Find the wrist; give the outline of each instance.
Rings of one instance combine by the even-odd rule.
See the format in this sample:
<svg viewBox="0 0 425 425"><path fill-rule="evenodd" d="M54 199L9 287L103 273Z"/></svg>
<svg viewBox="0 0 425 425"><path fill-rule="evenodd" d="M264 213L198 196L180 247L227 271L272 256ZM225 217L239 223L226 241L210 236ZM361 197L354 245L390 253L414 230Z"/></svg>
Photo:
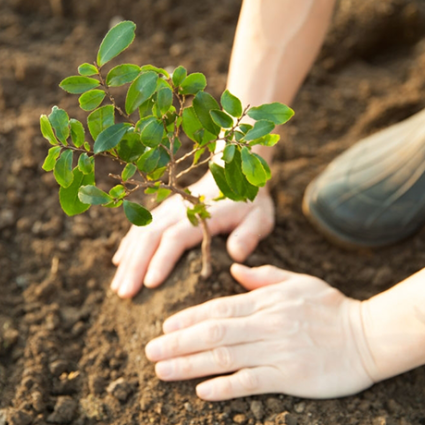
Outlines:
<svg viewBox="0 0 425 425"><path fill-rule="evenodd" d="M373 379L377 381L386 379L425 364L425 269L412 276L389 290L362 302L362 316L365 337L372 357L374 366Z"/></svg>

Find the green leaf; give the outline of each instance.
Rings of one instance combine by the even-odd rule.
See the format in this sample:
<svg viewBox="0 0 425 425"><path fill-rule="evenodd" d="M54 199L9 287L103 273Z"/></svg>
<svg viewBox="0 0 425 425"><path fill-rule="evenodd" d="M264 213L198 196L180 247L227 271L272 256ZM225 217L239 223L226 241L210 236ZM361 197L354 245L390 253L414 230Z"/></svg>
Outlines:
<svg viewBox="0 0 425 425"><path fill-rule="evenodd" d="M265 120L261 120L256 122L253 128L246 133L245 138L246 141L250 141L264 136L271 132L274 128L275 126L273 122L271 121Z"/></svg>
<svg viewBox="0 0 425 425"><path fill-rule="evenodd" d="M249 143L250 146L259 145L261 145L271 147L275 145L280 139L280 136L277 134L269 134L267 135L262 137L258 139L255 139Z"/></svg>
<svg viewBox="0 0 425 425"><path fill-rule="evenodd" d="M265 104L258 107L252 107L247 113L248 116L255 120L265 120L272 121L276 125L280 125L286 123L294 114L293 110L287 106L278 102L269 104Z"/></svg>
<svg viewBox="0 0 425 425"><path fill-rule="evenodd" d="M102 205L103 207L110 208L117 208L121 206L123 202L124 201L120 200L117 201L114 200L106 204Z"/></svg>
<svg viewBox="0 0 425 425"><path fill-rule="evenodd" d="M143 145L150 147L154 147L158 146L161 142L163 137L164 131L164 126L161 120L153 120L149 124L145 126L141 134L141 141Z"/></svg>
<svg viewBox="0 0 425 425"><path fill-rule="evenodd" d="M65 145L67 145L67 139L70 133L69 124L69 119L68 114L64 110L54 106L51 113L48 117L51 125L55 131L57 138Z"/></svg>
<svg viewBox="0 0 425 425"><path fill-rule="evenodd" d="M106 94L103 90L91 90L81 95L79 99L80 108L86 111L90 111L98 107L102 102Z"/></svg>
<svg viewBox="0 0 425 425"><path fill-rule="evenodd" d="M220 127L215 124L214 123L210 115L210 111L220 109L220 108L216 100L209 94L205 92L201 91L196 95L193 100L193 107L197 117L204 128L212 134L217 135L220 133Z"/></svg>
<svg viewBox="0 0 425 425"><path fill-rule="evenodd" d="M176 68L172 74L172 80L175 87L177 87L181 85L181 84L185 79L187 75L187 70L182 66L180 66Z"/></svg>
<svg viewBox="0 0 425 425"><path fill-rule="evenodd" d="M232 116L235 117L239 118L241 117L243 112L242 105L241 101L235 96L228 91L230 90L225 90L222 95L221 98L221 106L222 104L224 110Z"/></svg>
<svg viewBox="0 0 425 425"><path fill-rule="evenodd" d="M147 125L154 121L156 121L156 118L152 115L141 119L136 123L135 130L136 132L141 133Z"/></svg>
<svg viewBox="0 0 425 425"><path fill-rule="evenodd" d="M45 115L41 115L40 120L40 126L43 137L47 139L52 145L56 145L60 142L56 139L55 133L54 135L53 129L47 116Z"/></svg>
<svg viewBox="0 0 425 425"><path fill-rule="evenodd" d="M245 135L241 132L236 130L233 134L234 134L234 136L235 140L239 142L240 141L242 140Z"/></svg>
<svg viewBox="0 0 425 425"><path fill-rule="evenodd" d="M84 149L88 152L90 152L91 148L89 143L86 141L84 143Z"/></svg>
<svg viewBox="0 0 425 425"><path fill-rule="evenodd" d="M199 225L199 220L196 214L192 208L187 208L187 217L191 224L196 227Z"/></svg>
<svg viewBox="0 0 425 425"><path fill-rule="evenodd" d="M232 128L234 123L232 118L227 114L224 112L220 110L211 110L210 113L211 117L215 124L216 124L222 128Z"/></svg>
<svg viewBox="0 0 425 425"><path fill-rule="evenodd" d="M51 171L54 169L56 161L60 154L60 152L62 148L60 146L56 146L49 149L48 154L42 166L43 170L47 171L45 172Z"/></svg>
<svg viewBox="0 0 425 425"><path fill-rule="evenodd" d="M78 167L81 172L86 175L92 173L94 169L94 157L89 157L86 153L82 153L79 158L78 163Z"/></svg>
<svg viewBox="0 0 425 425"><path fill-rule="evenodd" d="M188 107L183 110L182 119L182 126L185 133L190 139L202 145L216 139L216 136L207 131L204 130L197 116L193 107Z"/></svg>
<svg viewBox="0 0 425 425"><path fill-rule="evenodd" d="M167 189L160 188L157 193L156 202L160 203L161 202L167 198L172 192L171 190Z"/></svg>
<svg viewBox="0 0 425 425"><path fill-rule="evenodd" d="M141 70L139 66L131 64L123 64L115 67L111 69L108 73L105 81L107 86L112 87L118 87L131 82L140 74Z"/></svg>
<svg viewBox="0 0 425 425"><path fill-rule="evenodd" d="M207 148L203 148L195 152L193 159L193 164L195 165L197 164L204 153L206 149Z"/></svg>
<svg viewBox="0 0 425 425"><path fill-rule="evenodd" d="M170 76L168 72L165 69L156 67L152 65L149 64L147 65L142 66L141 71L144 72L152 71L158 73L156 74L164 75L167 79L171 77Z"/></svg>
<svg viewBox="0 0 425 425"><path fill-rule="evenodd" d="M93 65L88 63L84 63L78 67L78 73L83 76L91 76L99 74L97 68Z"/></svg>
<svg viewBox="0 0 425 425"><path fill-rule="evenodd" d="M55 178L59 185L65 188L69 187L73 181L72 160L73 162L73 151L68 149L68 150L63 151L60 157L56 162L54 169L54 174Z"/></svg>
<svg viewBox="0 0 425 425"><path fill-rule="evenodd" d="M162 114L162 115L166 114L172 105L173 101L173 94L171 89L167 88L161 88L157 93L157 104Z"/></svg>
<svg viewBox="0 0 425 425"><path fill-rule="evenodd" d="M128 124L124 123L118 123L120 124L115 124L107 128L100 133L97 138L94 145L94 153L97 154L111 149L117 146L120 142L123 137L128 130Z"/></svg>
<svg viewBox="0 0 425 425"><path fill-rule="evenodd" d="M140 138L140 134L133 132L128 131L123 137L118 145L116 150L118 155L123 161L127 162L131 162L135 161L143 154L146 149L142 144Z"/></svg>
<svg viewBox="0 0 425 425"><path fill-rule="evenodd" d="M251 154L258 158L262 165L266 173L266 178L268 181L271 177L271 171L269 166L265 159L260 156L257 154L252 152Z"/></svg>
<svg viewBox="0 0 425 425"><path fill-rule="evenodd" d="M152 109L154 104L152 98L150 98L141 104L138 109L139 109L139 114L141 119L152 115Z"/></svg>
<svg viewBox="0 0 425 425"><path fill-rule="evenodd" d="M59 85L63 90L69 93L74 94L80 94L95 88L99 86L100 84L99 80L92 78L81 76L72 76L64 79Z"/></svg>
<svg viewBox="0 0 425 425"><path fill-rule="evenodd" d="M125 215L129 221L133 224L137 226L144 226L150 224L152 221L152 216L150 212L138 204L125 200L124 201L123 205Z"/></svg>
<svg viewBox="0 0 425 425"><path fill-rule="evenodd" d="M225 169L220 166L212 162L209 163L209 168L218 187L224 196L234 201L240 201L243 199L235 194L230 188L227 182L225 175Z"/></svg>
<svg viewBox="0 0 425 425"><path fill-rule="evenodd" d="M132 114L138 107L152 96L155 92L158 78L158 74L152 71L140 74L133 82L128 90L126 99L125 108L128 115Z"/></svg>
<svg viewBox="0 0 425 425"><path fill-rule="evenodd" d="M99 205L106 204L112 201L112 197L105 192L93 185L84 185L86 186L81 186L78 192L78 197L81 202L85 204L95 205Z"/></svg>
<svg viewBox="0 0 425 425"><path fill-rule="evenodd" d="M242 171L248 180L252 185L261 187L265 185L267 180L267 173L258 157L254 155L249 151L247 147L243 147L241 152L242 160Z"/></svg>
<svg viewBox="0 0 425 425"><path fill-rule="evenodd" d="M61 187L59 191L59 198L61 206L63 210L68 216L72 216L83 213L90 208L90 204L85 204L80 201L78 197L78 191L81 186L94 184L95 180L94 172L84 175L76 166L73 171L73 181L71 185L67 188Z"/></svg>
<svg viewBox="0 0 425 425"><path fill-rule="evenodd" d="M102 107L101 107L94 111L88 116L87 121L88 127L92 137L93 137L93 140L96 140L99 134L107 128L114 124L114 109L113 105L107 105Z"/></svg>
<svg viewBox="0 0 425 425"><path fill-rule="evenodd" d="M241 123L243 124L239 124L239 128L241 132L245 134L250 130L254 127L253 126L249 124L247 124Z"/></svg>
<svg viewBox="0 0 425 425"><path fill-rule="evenodd" d="M137 168L134 164L130 163L128 163L124 168L121 175L122 179L124 182L131 178L135 173L137 169Z"/></svg>
<svg viewBox="0 0 425 425"><path fill-rule="evenodd" d="M140 157L137 163L137 168L141 171L149 174L150 173L152 172L157 168L158 164L161 154L160 150L158 148L154 148L147 151Z"/></svg>
<svg viewBox="0 0 425 425"><path fill-rule="evenodd" d="M227 145L224 150L222 159L227 163L232 161L235 153L236 147L235 145Z"/></svg>
<svg viewBox="0 0 425 425"><path fill-rule="evenodd" d="M130 21L122 21L109 30L102 42L99 49L97 57L97 62L98 66L102 66L128 48L134 39L135 37L135 31L136 25Z"/></svg>
<svg viewBox="0 0 425 425"><path fill-rule="evenodd" d="M119 185L114 186L109 192L109 194L112 198L117 199L121 199L125 197L126 196L126 192L125 187L119 184Z"/></svg>
<svg viewBox="0 0 425 425"><path fill-rule="evenodd" d="M83 126L82 123L75 119L70 119L70 123L71 137L73 144L77 147L79 147L83 145L85 140L85 131Z"/></svg>
<svg viewBox="0 0 425 425"><path fill-rule="evenodd" d="M192 73L183 80L180 85L181 88L180 93L186 95L195 95L200 91L204 90L207 84L205 76L201 73Z"/></svg>
<svg viewBox="0 0 425 425"><path fill-rule="evenodd" d="M249 199L253 200L258 192L258 188L254 186L249 182L245 176L242 171L242 163L241 154L239 149L235 149L234 155L232 161L225 164L225 177L228 184L232 191L243 200Z"/></svg>

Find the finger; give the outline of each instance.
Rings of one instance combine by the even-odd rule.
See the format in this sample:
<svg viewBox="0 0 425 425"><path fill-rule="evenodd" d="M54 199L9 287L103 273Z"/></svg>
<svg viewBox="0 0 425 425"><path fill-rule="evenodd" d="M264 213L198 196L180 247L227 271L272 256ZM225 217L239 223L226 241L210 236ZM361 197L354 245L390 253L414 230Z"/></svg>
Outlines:
<svg viewBox="0 0 425 425"><path fill-rule="evenodd" d="M214 299L200 305L188 308L166 319L163 325L164 334L187 328L203 321L210 319L219 319L243 317L253 314L258 309L257 304L257 297L252 295L252 293L249 293Z"/></svg>
<svg viewBox="0 0 425 425"><path fill-rule="evenodd" d="M259 241L271 233L274 226L274 218L272 213L267 213L263 208L255 207L243 220L241 223L230 235L227 242L227 248L230 255L234 260L240 262L244 261L249 254L253 252Z"/></svg>
<svg viewBox="0 0 425 425"><path fill-rule="evenodd" d="M258 321L245 318L219 319L207 320L190 327L186 329L166 334L151 341L147 345L145 349L148 359L155 362L171 358L213 349L220 346L243 344L250 342L263 340L264 334L264 329Z"/></svg>
<svg viewBox="0 0 425 425"><path fill-rule="evenodd" d="M272 393L281 392L278 384L284 377L279 376L280 374L276 368L265 366L242 369L231 375L216 378L203 382L196 387L197 396L202 399L210 401L216 401L225 400L257 394Z"/></svg>
<svg viewBox="0 0 425 425"><path fill-rule="evenodd" d="M137 230L136 226L132 226L123 239L122 239L118 248L112 259L112 263L117 266L120 262L123 257L124 252L125 252L129 245L131 245L132 237L135 231L137 231Z"/></svg>
<svg viewBox="0 0 425 425"><path fill-rule="evenodd" d="M160 236L159 232L145 232L141 240L135 238L130 248L126 253L119 266L113 281L113 284L119 296L123 298L129 298L133 296L139 291L142 286L144 277L149 263L153 255L159 244Z"/></svg>
<svg viewBox="0 0 425 425"><path fill-rule="evenodd" d="M262 361L262 357L261 353L264 354L261 346L257 343L255 344L246 344L218 347L212 350L175 358L158 362L155 367L156 374L162 380L169 381L191 379L199 377L221 374L231 372L246 367L255 366Z"/></svg>
<svg viewBox="0 0 425 425"><path fill-rule="evenodd" d="M195 227L187 220L181 220L171 227L164 231L158 248L152 258L149 265L148 271L144 280L144 285L150 288L156 287L161 284L170 273L185 250L198 244L202 239L202 232L199 227Z"/></svg>
<svg viewBox="0 0 425 425"><path fill-rule="evenodd" d="M233 277L244 287L249 290L253 290L265 286L282 282L296 276L298 274L288 271L269 265L259 267L251 268L236 263L231 266L230 271Z"/></svg>

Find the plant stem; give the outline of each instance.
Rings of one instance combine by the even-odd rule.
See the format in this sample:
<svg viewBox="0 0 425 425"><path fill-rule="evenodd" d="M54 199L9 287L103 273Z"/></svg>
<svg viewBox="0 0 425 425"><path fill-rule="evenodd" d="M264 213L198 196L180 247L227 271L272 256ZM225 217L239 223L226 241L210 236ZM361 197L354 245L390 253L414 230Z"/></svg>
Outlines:
<svg viewBox="0 0 425 425"><path fill-rule="evenodd" d="M211 236L208 225L206 219L202 218L200 219L203 235L203 237L201 249L202 253L202 267L201 271L200 276L205 279L211 276L212 272L211 257Z"/></svg>

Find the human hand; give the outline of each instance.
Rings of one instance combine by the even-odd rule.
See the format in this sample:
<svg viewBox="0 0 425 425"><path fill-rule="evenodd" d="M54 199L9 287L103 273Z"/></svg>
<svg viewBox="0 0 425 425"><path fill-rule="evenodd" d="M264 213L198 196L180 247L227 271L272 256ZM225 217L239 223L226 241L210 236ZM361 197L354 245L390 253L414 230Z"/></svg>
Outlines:
<svg viewBox="0 0 425 425"><path fill-rule="evenodd" d="M364 338L361 317L361 302L349 298L320 279L311 276L289 272L270 266L265 266L251 269L235 263L231 269L233 276L247 289L253 291L245 294L216 299L182 311L166 320L163 325L164 335L149 342L146 347L146 356L156 363L156 373L160 379L168 381L181 380L213 375L236 373L207 380L197 386L197 393L200 398L213 401L264 393L284 393L300 397L315 398L330 398L354 394L372 385L373 381L365 369L364 360L368 353Z"/></svg>
<svg viewBox="0 0 425 425"><path fill-rule="evenodd" d="M133 297L141 288L143 284L151 288L159 286L169 274L184 251L200 243L202 239L202 232L200 228L192 226L186 216L186 209L180 196L172 196L152 211L153 217L153 223L147 228L132 226L122 241L112 261L118 268L111 284L111 289L123 298ZM235 261L242 262L255 248L260 240L269 234L274 226L274 207L273 202L266 189L262 187L254 202L245 203L226 200L215 203L210 209L211 217L208 221L211 234L230 233L227 243L228 252ZM199 181L189 189L195 194L203 194L210 200L218 195L218 188L209 172Z"/></svg>

